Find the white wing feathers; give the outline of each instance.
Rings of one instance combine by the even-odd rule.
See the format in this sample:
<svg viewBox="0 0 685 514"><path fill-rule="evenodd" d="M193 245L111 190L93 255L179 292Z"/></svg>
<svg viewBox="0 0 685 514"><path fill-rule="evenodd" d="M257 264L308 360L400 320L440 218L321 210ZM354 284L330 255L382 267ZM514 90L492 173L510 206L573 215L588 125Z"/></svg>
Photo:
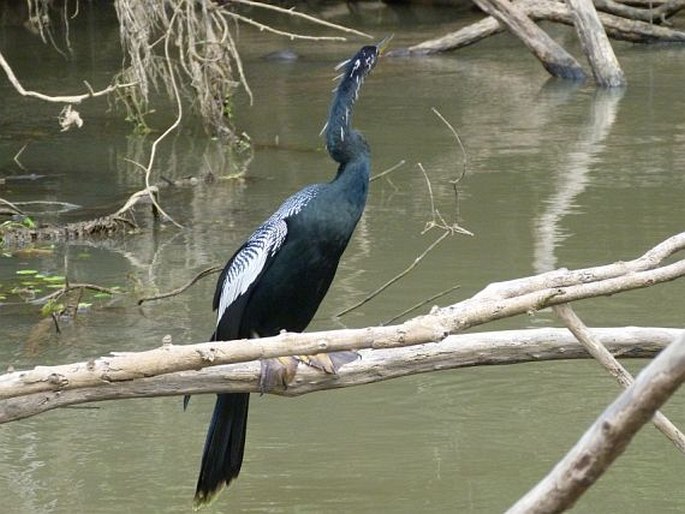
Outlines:
<svg viewBox="0 0 685 514"><path fill-rule="evenodd" d="M269 255L274 255L282 245L288 232L288 227L283 219L278 221L264 224L252 235L243 248L234 258L224 280L219 299L219 305L216 322L218 324L227 308L236 298L245 293L254 282L262 271Z"/></svg>
<svg viewBox="0 0 685 514"><path fill-rule="evenodd" d="M263 270L269 256L273 256L281 246L287 235L287 223L282 219L274 221L270 220L258 229L234 258L224 280L217 311L217 326L225 311L233 301L248 290Z"/></svg>
<svg viewBox="0 0 685 514"><path fill-rule="evenodd" d="M217 326L228 307L253 284L263 270L269 257L274 257L286 239L288 228L285 219L300 212L321 190L321 184L315 184L306 187L286 200L276 212L262 225L255 231L242 248L234 257L222 283L217 312Z"/></svg>

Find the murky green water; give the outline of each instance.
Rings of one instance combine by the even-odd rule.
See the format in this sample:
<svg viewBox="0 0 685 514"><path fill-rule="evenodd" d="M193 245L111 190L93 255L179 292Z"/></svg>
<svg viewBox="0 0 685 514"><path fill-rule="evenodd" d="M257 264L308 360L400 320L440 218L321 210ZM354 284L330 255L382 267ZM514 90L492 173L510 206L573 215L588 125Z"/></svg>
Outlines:
<svg viewBox="0 0 685 514"><path fill-rule="evenodd" d="M374 325L448 286L461 285L443 304L466 298L489 283L560 266L579 267L633 258L683 228L685 109L685 48L615 45L630 84L626 92L597 92L593 87L552 81L520 44L504 34L456 54L421 60L385 59L365 86L355 119L372 146L376 173L406 160L399 170L372 185L368 208L312 329ZM592 362L557 362L437 373L295 399L255 398L251 408L247 455L239 481L212 507L215 512L500 512L513 503L551 468L618 392L614 382ZM256 105L240 100L237 119L256 145L245 179L163 192L162 203L187 229L151 228L145 212L139 214L148 229L123 241L74 244L40 256L0 257L0 285L18 285L17 269L29 268L61 274L67 254L70 280L133 287L127 276L164 291L182 284L201 269L223 261L283 198L307 183L328 179L334 171L318 136L327 112L334 66L360 44L293 44L303 57L295 63L265 62L260 57L286 43L242 30L240 41ZM103 403L84 409L64 409L0 427L0 495L2 512L188 512L213 397L196 398L184 414L178 398ZM0 188L0 196L13 201L43 199L81 204L87 213L109 212L143 184L139 170L124 159L144 161L152 138L138 139L102 101L83 105L84 129L59 134L54 118L59 109L19 98L2 82L0 162L3 177L35 172L46 177L35 181L10 181ZM58 337L40 327L38 308L20 305L0 306L0 368L82 360L112 351L151 348L169 333L176 343L201 342L212 332L211 302L214 283L210 278L177 298L137 308L132 300L98 304ZM575 512L683 512L683 460L653 428L646 427L616 464L578 503ZM27 87L51 93L80 89L80 79L104 86L108 68L118 61L116 26L75 23L78 60L66 63L19 29L10 29L0 39L3 51ZM337 322L333 316L409 265L440 233L420 234L430 214L425 181L416 163L422 163L432 181L438 209L451 218L457 208L449 181L461 172L462 158L450 133L430 110L435 106L457 129L468 150L468 173L460 184L459 219L476 237L455 236L438 247L411 275L378 298ZM678 282L649 290L579 303L577 310L589 325L683 325L685 284ZM226 149L193 128L183 128L160 147L158 173L175 179L210 169L219 175L233 171ZM394 31L396 47L444 30L427 21L411 27L383 10L366 29L380 36ZM549 311L498 323L496 328L558 325ZM685 396L680 392L664 410L678 425L685 426ZM27 171L16 167L11 157L29 141L21 160ZM554 32L574 50L570 31ZM165 112L155 121L164 129ZM645 363L629 362L634 371Z"/></svg>

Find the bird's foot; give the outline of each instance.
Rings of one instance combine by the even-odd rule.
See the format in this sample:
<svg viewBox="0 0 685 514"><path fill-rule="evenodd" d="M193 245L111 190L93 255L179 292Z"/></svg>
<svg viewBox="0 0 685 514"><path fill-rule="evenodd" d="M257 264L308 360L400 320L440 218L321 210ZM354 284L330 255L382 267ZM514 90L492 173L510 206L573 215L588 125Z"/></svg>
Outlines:
<svg viewBox="0 0 685 514"><path fill-rule="evenodd" d="M359 359L359 354L354 351L338 351L340 352L323 353L312 355L302 355L295 357L301 362L309 366L329 374L337 374L337 371L344 365Z"/></svg>
<svg viewBox="0 0 685 514"><path fill-rule="evenodd" d="M299 362L297 358L290 356L262 360L259 384L261 395L274 389L279 388L286 389L290 381L294 378L297 368Z"/></svg>
<svg viewBox="0 0 685 514"><path fill-rule="evenodd" d="M339 351L341 352L324 353L313 355L303 355L265 359L261 361L261 368L259 384L260 390L262 394L277 388L286 389L295 376L298 364L300 362L329 374L337 374L338 370L344 365L354 361L359 358L359 354L354 351Z"/></svg>

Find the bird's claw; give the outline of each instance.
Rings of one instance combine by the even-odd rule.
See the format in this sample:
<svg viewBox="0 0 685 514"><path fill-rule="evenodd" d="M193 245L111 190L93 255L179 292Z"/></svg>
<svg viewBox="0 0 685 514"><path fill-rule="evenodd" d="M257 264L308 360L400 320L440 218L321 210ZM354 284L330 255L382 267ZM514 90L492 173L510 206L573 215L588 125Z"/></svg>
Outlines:
<svg viewBox="0 0 685 514"><path fill-rule="evenodd" d="M339 351L341 352L324 353L313 355L304 355L266 359L261 361L261 369L259 383L260 392L263 394L278 388L287 389L289 383L294 379L297 369L298 362L301 362L309 366L322 371L328 374L336 374L340 367L359 358L359 354L354 351Z"/></svg>
<svg viewBox="0 0 685 514"><path fill-rule="evenodd" d="M338 351L340 352L323 353L312 355L303 355L295 357L300 361L309 366L329 374L337 374L337 372L342 366L359 358L359 354L354 351Z"/></svg>
<svg viewBox="0 0 685 514"><path fill-rule="evenodd" d="M277 388L286 389L288 385L294 377L297 369L298 361L295 357L280 357L271 359L265 359L261 361L261 369L259 383L260 392L263 394Z"/></svg>

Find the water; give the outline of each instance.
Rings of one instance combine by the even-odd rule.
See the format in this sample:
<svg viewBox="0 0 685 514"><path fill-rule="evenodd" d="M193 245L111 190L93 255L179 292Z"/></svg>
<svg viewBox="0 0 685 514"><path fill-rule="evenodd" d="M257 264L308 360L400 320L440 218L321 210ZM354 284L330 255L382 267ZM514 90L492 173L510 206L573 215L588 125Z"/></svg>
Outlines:
<svg viewBox="0 0 685 514"><path fill-rule="evenodd" d="M311 329L376 325L447 286L460 285L442 304L463 300L490 283L561 266L573 268L631 259L683 228L685 105L681 48L615 45L630 84L625 92L598 92L591 86L554 82L515 39L504 34L454 54L423 59L384 59L363 90L354 121L371 143L376 173L405 160L402 168L371 186L368 208L346 253L338 276ZM214 511L277 512L498 512L512 504L552 467L618 392L615 384L594 363L574 361L472 369L417 376L365 387L308 395L299 399L253 398L246 460L238 483L215 504ZM359 44L292 44L303 58L293 63L263 61L260 57L286 43L243 29L240 39L246 70L256 100L251 108L242 96L236 108L240 126L255 141L255 152L244 179L163 191L162 204L186 229L152 228L148 214L138 211L145 230L122 241L60 245L41 255L12 255L0 258L0 282L4 290L19 283L15 271L28 267L52 274L63 273L66 254L70 280L149 291L178 287L203 268L222 262L285 196L307 183L329 179L334 170L318 136L327 112L333 65L354 51ZM0 494L5 512L181 512L189 509L213 397L196 397L185 414L178 398L120 401L55 411L0 427ZM110 212L143 183L140 171L125 158L145 162L151 138L139 138L100 100L80 107L86 124L80 131L56 132L56 107L18 98L4 81L0 90L3 133L0 139L2 176L35 173L46 177L33 182L7 182L0 195L12 201L53 200L83 206L73 216ZM167 333L179 344L206 340L214 321L210 306L215 282L209 278L177 298L136 307L132 298L98 304L56 337L33 306L7 305L0 308L0 365L20 368L81 360L109 352L155 347ZM574 512L683 512L682 458L652 427L646 427L616 464L578 503ZM68 64L18 29L7 29L2 49L27 87L48 92L80 91L84 77L97 87L107 82L107 70L118 61L115 25L90 21L74 27L79 59ZM649 325L682 327L684 284L678 281L652 289L579 303L576 311L592 326ZM177 179L210 170L219 175L234 172L232 154L191 126L175 134L160 147L158 173ZM422 164L431 180L438 210L476 234L448 238L409 276L376 299L338 321L332 317L408 266L440 233L420 234L431 214L425 180L416 163ZM445 31L450 20L443 10L413 26L383 10L369 31L381 35L394 32L396 47ZM463 157L450 132L430 109L434 107L455 126L467 149L469 170L459 185L458 205L448 181L461 173ZM549 311L497 323L494 328L559 325ZM664 409L677 425L685 425L682 392ZM554 28L553 33L578 54L571 31ZM106 43L100 56L88 45L96 33ZM20 170L11 158L27 142ZM164 113L154 119L162 129L173 113ZM636 372L644 362L627 363Z"/></svg>

